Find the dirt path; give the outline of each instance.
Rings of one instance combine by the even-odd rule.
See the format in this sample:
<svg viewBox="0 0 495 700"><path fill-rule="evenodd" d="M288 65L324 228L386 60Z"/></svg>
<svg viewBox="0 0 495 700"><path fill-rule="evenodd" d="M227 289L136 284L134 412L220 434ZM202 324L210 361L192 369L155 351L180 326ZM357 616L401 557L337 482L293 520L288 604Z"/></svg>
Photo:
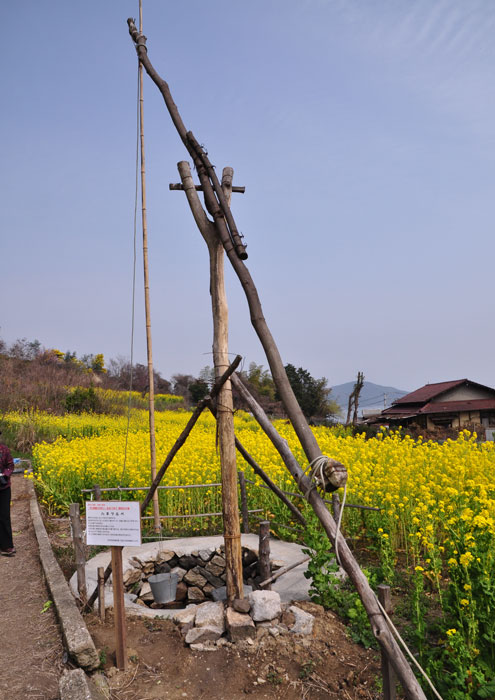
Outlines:
<svg viewBox="0 0 495 700"><path fill-rule="evenodd" d="M38 546L30 515L28 484L22 475L14 475L12 479L12 524L17 555L11 558L0 556L0 628L2 636L0 644L0 698L12 700L55 700L59 697L58 683L63 667L63 647L55 615L51 607L43 612L45 604L49 599L40 564Z"/></svg>

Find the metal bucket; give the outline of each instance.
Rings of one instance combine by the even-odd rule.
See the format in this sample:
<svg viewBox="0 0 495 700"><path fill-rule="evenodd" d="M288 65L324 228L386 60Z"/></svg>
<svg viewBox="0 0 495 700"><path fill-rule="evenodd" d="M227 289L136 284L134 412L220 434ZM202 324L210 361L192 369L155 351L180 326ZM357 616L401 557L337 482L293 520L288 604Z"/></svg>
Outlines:
<svg viewBox="0 0 495 700"><path fill-rule="evenodd" d="M178 581L178 573L160 573L150 576L148 579L155 602L162 604L171 602L175 600Z"/></svg>

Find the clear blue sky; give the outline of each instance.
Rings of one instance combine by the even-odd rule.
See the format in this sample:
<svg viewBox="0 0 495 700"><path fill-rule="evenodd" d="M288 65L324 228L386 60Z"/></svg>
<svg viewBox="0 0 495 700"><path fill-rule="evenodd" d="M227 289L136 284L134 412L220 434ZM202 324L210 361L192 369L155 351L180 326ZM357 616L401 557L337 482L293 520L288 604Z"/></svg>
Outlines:
<svg viewBox="0 0 495 700"><path fill-rule="evenodd" d="M353 379L359 369L371 381L411 390L425 383L465 377L495 386L493 300L495 172L495 3L484 0L358 0L253 0L246 2L192 0L180 3L144 0L144 26L151 62L167 80L187 126L205 146L218 171L226 164L235 168L235 183L246 186L246 195L234 195L233 213L248 245L248 266L260 293L264 312L284 359L336 384ZM126 17L138 15L138 0L68 2L21 0L3 7L2 154L0 169L2 256L0 334L9 343L20 336L81 354L103 352L106 358L130 355L133 217L135 177L137 57L127 30ZM178 182L177 162L188 157L173 127L156 87L145 77L145 121L154 364L166 378L179 372L195 374L211 361L211 320L206 247L195 227L183 193L168 191L168 182ZM231 326L230 351L266 366L237 278L227 274ZM141 254L137 270L135 359L146 362Z"/></svg>

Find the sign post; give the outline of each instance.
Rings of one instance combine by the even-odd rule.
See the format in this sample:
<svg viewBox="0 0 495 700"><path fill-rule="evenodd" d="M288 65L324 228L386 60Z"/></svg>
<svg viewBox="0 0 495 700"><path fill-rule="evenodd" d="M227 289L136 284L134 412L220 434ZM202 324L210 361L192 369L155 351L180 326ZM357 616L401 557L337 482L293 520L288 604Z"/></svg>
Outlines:
<svg viewBox="0 0 495 700"><path fill-rule="evenodd" d="M125 611L123 577L122 550L124 546L141 546L141 532L140 503L135 501L86 501L86 529L88 545L105 545L111 547L112 567L112 577L114 601L114 617L116 644L116 666L121 670L127 670L126 635Z"/></svg>

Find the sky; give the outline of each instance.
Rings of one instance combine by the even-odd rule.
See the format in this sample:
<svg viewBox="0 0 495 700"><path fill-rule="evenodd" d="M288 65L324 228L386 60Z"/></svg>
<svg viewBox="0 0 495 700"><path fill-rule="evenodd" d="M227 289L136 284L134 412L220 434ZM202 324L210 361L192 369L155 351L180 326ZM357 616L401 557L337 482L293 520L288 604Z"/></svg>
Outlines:
<svg viewBox="0 0 495 700"><path fill-rule="evenodd" d="M151 62L167 81L185 124L205 147L219 174L225 165L234 167L234 184L246 186L246 194L233 194L232 212L247 245L247 265L257 287L267 321L284 360L336 385L353 379L360 370L369 381L410 391L426 383L465 378L495 387L493 301L495 178L495 3L480 0L313 0L187 1L143 0L143 26ZM1 208L0 335L8 344L22 337L78 355L103 352L106 359L131 356L136 168L137 59L125 20L138 16L138 0L68 2L23 0L3 6L4 71L0 123L3 140L0 173ZM144 116L153 363L166 379L177 373L196 374L211 363L212 328L207 250L181 191L169 191L168 184L179 181L177 162L189 159L154 84L145 75ZM267 367L267 361L252 326L243 292L226 259L226 278L230 323L230 352ZM138 225L133 361L146 363L141 229Z"/></svg>

